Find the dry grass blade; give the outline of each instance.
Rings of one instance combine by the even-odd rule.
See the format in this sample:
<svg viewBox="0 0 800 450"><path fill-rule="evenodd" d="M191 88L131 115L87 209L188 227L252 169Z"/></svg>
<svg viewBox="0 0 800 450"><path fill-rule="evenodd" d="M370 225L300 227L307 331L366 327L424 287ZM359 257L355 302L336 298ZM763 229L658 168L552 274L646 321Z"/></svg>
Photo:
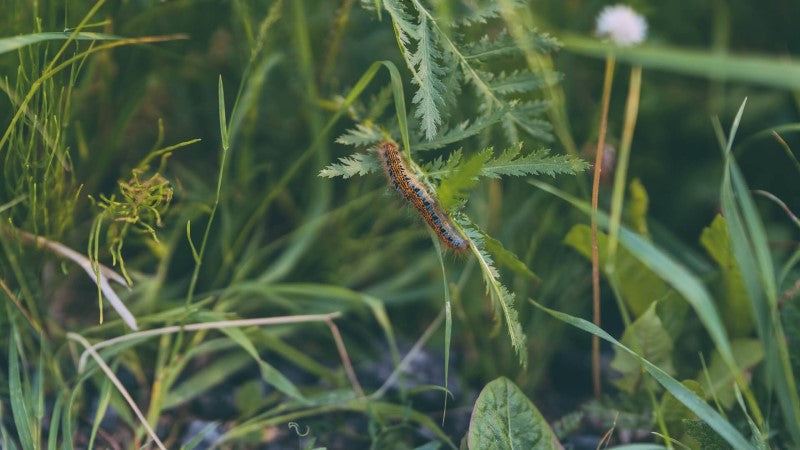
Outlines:
<svg viewBox="0 0 800 450"><path fill-rule="evenodd" d="M110 280L127 287L126 279L107 266L99 265L99 271L96 273L92 263L86 256L58 242L20 230L6 228L1 230L12 236L19 237L22 242L35 245L40 248L44 248L79 265L100 288L111 306L115 309L125 323L133 330L138 330L138 326L134 316L111 287Z"/></svg>
<svg viewBox="0 0 800 450"><path fill-rule="evenodd" d="M98 353L84 337L78 334L69 332L66 338L80 343L86 350L84 351L92 356L102 370L117 389L132 409L150 437L160 449L165 450L167 449L158 437L129 393L125 388L120 381Z"/></svg>

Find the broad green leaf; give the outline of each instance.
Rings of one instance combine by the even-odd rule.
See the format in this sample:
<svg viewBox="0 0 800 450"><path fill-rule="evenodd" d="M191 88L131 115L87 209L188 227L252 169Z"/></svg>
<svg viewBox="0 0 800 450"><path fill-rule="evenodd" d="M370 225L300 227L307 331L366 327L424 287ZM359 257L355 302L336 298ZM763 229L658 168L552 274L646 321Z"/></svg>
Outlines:
<svg viewBox="0 0 800 450"><path fill-rule="evenodd" d="M721 80L748 82L792 90L800 89L800 63L785 59L726 54L714 51L693 50L670 47L638 46L621 48L603 42L596 39L576 36L562 37L565 50L577 53L604 59L611 53L619 60L642 66L647 69L657 69L689 75L698 76Z"/></svg>
<svg viewBox="0 0 800 450"><path fill-rule="evenodd" d="M631 254L624 246L617 251L614 279L609 281L615 284L623 300L635 317L639 316L645 313L653 302L668 296L677 296L673 289L663 280L645 265ZM573 226L565 238L565 243L572 247L588 259L591 257L591 235L589 226L581 224ZM606 233L598 232L598 243L600 259L600 266L607 277L607 246L608 239Z"/></svg>
<svg viewBox="0 0 800 450"><path fill-rule="evenodd" d="M730 408L736 401L734 385L735 385L735 376L728 369L716 351L712 356L708 369L708 376L701 372L696 378L697 382L701 383L708 399L715 397L723 407ZM738 339L731 342L731 346L738 365L741 369L745 379L750 370L762 361L764 357L764 349L760 341L756 339Z"/></svg>
<svg viewBox="0 0 800 450"><path fill-rule="evenodd" d="M562 449L560 443L547 422L533 404L517 386L505 377L501 377L486 385L477 399L473 410L468 433L468 445L471 450L491 450L520 449L533 450Z"/></svg>
<svg viewBox="0 0 800 450"><path fill-rule="evenodd" d="M619 234L619 243L645 266L662 279L684 298L692 307L731 371L738 372L731 348L730 342L715 305L701 280L673 258L650 242L626 228L622 227ZM581 211L588 215L593 214L590 205L545 183L532 179L529 183L567 201ZM608 227L608 217L605 213L598 211L598 224L603 227Z"/></svg>
<svg viewBox="0 0 800 450"><path fill-rule="evenodd" d="M656 303L654 303L626 329L621 340L623 344L630 348L635 349L638 354L659 367L671 376L675 371L672 361L673 342L656 313ZM645 378L639 360L616 347L614 358L611 363L611 367L621 374L621 378L614 380L613 383L622 390L632 394L640 389Z"/></svg>
<svg viewBox="0 0 800 450"><path fill-rule="evenodd" d="M0 54L6 53L29 45L54 40L64 40L68 39L72 36L72 32L44 32L10 37L0 38ZM73 38L77 40L118 40L120 37L108 34L88 32L81 32L76 34Z"/></svg>
<svg viewBox="0 0 800 450"><path fill-rule="evenodd" d="M630 183L629 188L629 200L627 204L627 218L631 228L639 234L646 237L650 237L647 221L647 213L649 206L649 197L646 190L641 182L638 178L634 178Z"/></svg>
<svg viewBox="0 0 800 450"><path fill-rule="evenodd" d="M692 391L655 365L638 355L632 350L625 346L603 330L586 320L550 309L532 301L533 304L557 319L594 335L622 349L639 360L649 374L679 401L717 432L737 450L750 450L755 448L734 426Z"/></svg>
<svg viewBox="0 0 800 450"><path fill-rule="evenodd" d="M719 267L721 272L720 286L721 312L726 325L732 336L749 336L753 329L753 324L750 303L743 280L732 249L725 220L721 215L717 215L711 224L703 230L700 241L703 246Z"/></svg>

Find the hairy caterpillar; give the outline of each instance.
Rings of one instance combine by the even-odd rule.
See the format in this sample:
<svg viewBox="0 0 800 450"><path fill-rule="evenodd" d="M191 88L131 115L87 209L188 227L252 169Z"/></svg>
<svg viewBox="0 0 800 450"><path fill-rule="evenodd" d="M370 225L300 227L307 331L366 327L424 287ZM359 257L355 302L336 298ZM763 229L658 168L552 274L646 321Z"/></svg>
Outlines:
<svg viewBox="0 0 800 450"><path fill-rule="evenodd" d="M455 251L464 251L468 245L467 240L453 224L449 217L445 214L435 198L428 190L426 186L417 179L409 170L395 142L385 141L379 144L377 148L377 154L384 170L389 180L400 194L419 212L428 225L436 234L442 243Z"/></svg>

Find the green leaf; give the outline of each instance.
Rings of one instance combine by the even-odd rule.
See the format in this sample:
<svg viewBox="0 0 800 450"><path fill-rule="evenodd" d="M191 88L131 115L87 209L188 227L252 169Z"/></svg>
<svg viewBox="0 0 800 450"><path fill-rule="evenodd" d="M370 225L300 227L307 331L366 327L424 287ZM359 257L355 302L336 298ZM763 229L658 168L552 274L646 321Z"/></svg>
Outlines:
<svg viewBox="0 0 800 450"><path fill-rule="evenodd" d="M33 425L32 406L29 402L22 383L20 362L17 347L19 343L19 334L17 333L16 326L12 325L11 337L8 341L8 394L11 405L11 409L18 436L23 450L33 450L37 447L34 444L34 438L35 434Z"/></svg>
<svg viewBox="0 0 800 450"><path fill-rule="evenodd" d="M467 120L452 129L442 130L439 135L429 141L416 143L412 146L415 151L425 151L438 149L463 140L476 135L486 129L498 123L506 113L507 109L498 108L492 112L484 115L476 119L471 122Z"/></svg>
<svg viewBox="0 0 800 450"><path fill-rule="evenodd" d="M627 227L621 227L619 237L620 245L628 250L632 255L677 292L692 306L730 370L735 371L736 364L732 352L727 334L715 305L701 280L666 253L642 237L632 232ZM565 200L587 215L592 215L592 210L590 205L549 185L532 179L529 183ZM603 227L608 227L608 217L605 213L598 211L598 224Z"/></svg>
<svg viewBox="0 0 800 450"><path fill-rule="evenodd" d="M445 105L444 96L445 86L442 80L446 72L443 63L444 54L440 48L437 40L437 36L426 14L421 11L415 10L417 15L416 20L407 12L403 4L397 0L384 0L384 5L392 20L397 38L401 48L403 56L412 75L412 83L418 87L412 101L416 106L415 116L421 120L421 128L427 140L433 139L436 135L439 127L443 121L440 109ZM410 46L413 39L417 49L411 51Z"/></svg>
<svg viewBox="0 0 800 450"><path fill-rule="evenodd" d="M728 450L731 448L720 435L716 432L707 424L698 420L684 420L683 424L686 431L686 435L690 440L689 444L692 449L703 450Z"/></svg>
<svg viewBox="0 0 800 450"><path fill-rule="evenodd" d="M638 178L634 178L630 183L629 188L629 200L627 206L627 211L628 221L632 229L642 236L649 237L650 235L647 223L647 213L649 205L649 198L646 190L641 182Z"/></svg>
<svg viewBox="0 0 800 450"><path fill-rule="evenodd" d="M674 396L669 392L665 392L662 398L660 408L661 413L671 435L678 437L683 436L684 431L683 420L698 420L697 416ZM696 394L699 398L707 398L700 383L694 380L684 380L682 383L685 387Z"/></svg>
<svg viewBox="0 0 800 450"><path fill-rule="evenodd" d="M702 372L696 377L696 381L702 384L704 391L709 399L713 397L725 408L729 408L736 402L735 391L735 375L730 372L716 351L712 356L707 375ZM742 372L742 376L746 379L751 370L764 359L764 347L758 339L738 339L732 341L731 345L735 359Z"/></svg>
<svg viewBox="0 0 800 450"><path fill-rule="evenodd" d="M501 312L505 321L510 340L522 366L527 367L528 352L526 345L526 337L522 329L515 306L515 295L508 290L501 282L498 272L491 257L485 249L483 238L484 234L478 231L477 227L464 217L457 217L457 221L469 238L473 254L478 262L486 287L486 291L492 302L495 312Z"/></svg>
<svg viewBox="0 0 800 450"><path fill-rule="evenodd" d="M66 40L71 37L77 40L116 40L121 39L121 37L108 34L88 32L83 32L77 33L74 37L72 32L64 31L66 32L46 32L30 34L4 38L0 38L0 54L6 53L33 44L54 40Z"/></svg>
<svg viewBox="0 0 800 450"><path fill-rule="evenodd" d="M692 391L655 365L638 355L632 350L625 346L603 330L586 320L550 309L532 301L533 304L557 319L594 335L622 349L639 360L649 374L679 401L717 432L728 442L737 449L755 450L754 446L728 421Z"/></svg>
<svg viewBox="0 0 800 450"><path fill-rule="evenodd" d="M490 178L498 178L502 176L514 176L543 175L555 176L561 174L573 175L585 171L589 166L587 162L577 157L569 155L551 155L548 149L535 150L527 155L521 155L522 143L518 144L507 149L498 157L487 161L480 174Z"/></svg>
<svg viewBox="0 0 800 450"><path fill-rule="evenodd" d="M336 139L336 142L340 144L358 147L367 147L377 143L384 139L382 132L377 127L365 124L357 124L355 129L351 129Z"/></svg>
<svg viewBox="0 0 800 450"><path fill-rule="evenodd" d="M627 250L624 246L617 251L614 279L609 281L614 283L623 300L636 318L645 313L653 302L668 296L679 296L676 292L663 280ZM591 253L591 235L589 226L582 224L574 225L563 240L589 260ZM608 238L606 234L598 231L598 243L601 269L608 277L607 266L607 246Z"/></svg>
<svg viewBox="0 0 800 450"><path fill-rule="evenodd" d="M230 137L228 133L228 128L226 112L223 81L221 75L218 77L218 109L220 133L222 141L222 147L223 151L227 151L229 148L229 143Z"/></svg>
<svg viewBox="0 0 800 450"><path fill-rule="evenodd" d="M510 36L505 29L492 38L487 35L483 36L480 40L470 43L465 44L463 53L466 59L471 60L486 60L492 58L509 56L521 54L523 50L514 39ZM528 47L542 53L550 52L556 50L561 46L558 40L548 34L535 31L528 32L527 39ZM500 3L490 3L498 6Z"/></svg>
<svg viewBox="0 0 800 450"><path fill-rule="evenodd" d="M717 215L709 226L703 230L700 241L703 246L719 267L721 272L720 288L721 308L723 318L732 336L749 336L753 329L753 324L750 303L743 280L732 249L725 220L721 215Z"/></svg>
<svg viewBox="0 0 800 450"><path fill-rule="evenodd" d="M487 149L472 156L462 164L448 177L443 179L437 190L437 196L441 206L446 211L448 211L461 202L468 192L478 181L478 176L487 160L491 158L491 149Z"/></svg>
<svg viewBox="0 0 800 450"><path fill-rule="evenodd" d="M305 398L294 384L280 372L271 365L262 359L255 347L250 340L242 330L237 328L225 328L220 330L244 349L258 364L263 379L277 389L292 398L305 403Z"/></svg>
<svg viewBox="0 0 800 450"><path fill-rule="evenodd" d="M371 154L359 153L355 153L347 157L339 158L339 163L333 163L324 168L319 172L318 176L326 178L330 178L341 177L345 179L358 175L361 176L380 170L380 165L376 158Z"/></svg>
<svg viewBox="0 0 800 450"><path fill-rule="evenodd" d="M235 352L227 355L220 356L202 370L193 374L176 386L171 389L169 393L165 396L162 406L163 409L170 409L181 405L201 395L213 387L221 384L233 374L238 371L244 368L251 363L251 358L240 352Z"/></svg>
<svg viewBox="0 0 800 450"><path fill-rule="evenodd" d="M477 399L473 410L468 433L468 445L471 450L495 450L516 449L535 450L560 449L561 445L547 422L533 404L517 386L505 377L501 377L486 385Z"/></svg>
<svg viewBox="0 0 800 450"><path fill-rule="evenodd" d="M675 371L672 361L673 342L656 313L656 303L652 303L645 313L640 316L626 328L621 341L625 346L635 349L638 354L660 368L666 373L672 375ZM614 380L614 384L623 391L633 394L641 388L644 380L641 366L638 359L619 348L615 348L615 355L610 367L621 374L621 378Z"/></svg>
<svg viewBox="0 0 800 450"><path fill-rule="evenodd" d="M530 92L547 86L551 86L557 84L561 78L560 74L554 73L548 73L544 76L532 73L526 70L518 70L508 73L502 72L496 75L488 72L482 72L483 77L492 91L499 95L520 94Z"/></svg>
<svg viewBox="0 0 800 450"><path fill-rule="evenodd" d="M777 399L781 407L785 424L795 446L800 445L800 395L790 359L782 324L779 318L776 279L766 231L747 185L731 153L732 144L744 110L745 102L743 102L735 118L726 141L721 130L717 130L724 153L725 167L720 196L720 201L737 263L749 297L759 336L763 344L770 389L775 389Z"/></svg>
<svg viewBox="0 0 800 450"><path fill-rule="evenodd" d="M501 242L484 233L483 235L486 248L492 255L497 264L508 268L519 275L526 277L530 280L539 282L540 278L528 268L526 264L521 261L514 253L504 247Z"/></svg>

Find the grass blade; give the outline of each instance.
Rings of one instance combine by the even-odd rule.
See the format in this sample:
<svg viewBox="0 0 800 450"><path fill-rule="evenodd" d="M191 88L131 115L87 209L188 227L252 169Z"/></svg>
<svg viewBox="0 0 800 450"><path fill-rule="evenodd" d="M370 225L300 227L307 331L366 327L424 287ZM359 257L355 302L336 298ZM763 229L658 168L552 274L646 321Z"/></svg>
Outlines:
<svg viewBox="0 0 800 450"><path fill-rule="evenodd" d="M717 52L666 47L640 46L621 48L604 43L596 39L572 35L561 38L565 49L572 52L603 59L611 52L618 60L642 66L648 69L657 69L720 80L730 80L755 83L768 86L793 90L800 88L800 63L775 58L725 54Z"/></svg>
<svg viewBox="0 0 800 450"><path fill-rule="evenodd" d="M121 39L121 37L109 34L88 32L80 32L74 35L69 32L43 32L4 38L0 38L0 54L10 52L34 44L54 40L66 40L71 38L77 40L116 40Z"/></svg>
<svg viewBox="0 0 800 450"><path fill-rule="evenodd" d="M745 286L756 322L760 338L764 346L767 370L769 379L768 388L776 391L786 427L795 445L800 445L800 399L791 363L778 307L776 276L769 248L767 234L745 180L732 155L731 148L746 102L743 102L735 119L724 148L725 168L720 196L721 205L726 221L736 260L741 270Z"/></svg>
<svg viewBox="0 0 800 450"><path fill-rule="evenodd" d="M662 370L627 347L622 344L607 333L586 320L550 309L532 301L534 305L557 319L600 338L614 345L639 360L645 369L651 376L677 399L710 426L737 450L744 450L755 449L745 437L741 435L735 427L693 392Z"/></svg>
<svg viewBox="0 0 800 450"><path fill-rule="evenodd" d="M8 380L9 396L14 423L17 429L17 433L23 450L32 450L36 448L34 444L34 435L33 420L31 408L32 405L28 404L21 377L21 372L20 361L17 347L21 342L15 325L12 322L12 330L8 345Z"/></svg>

